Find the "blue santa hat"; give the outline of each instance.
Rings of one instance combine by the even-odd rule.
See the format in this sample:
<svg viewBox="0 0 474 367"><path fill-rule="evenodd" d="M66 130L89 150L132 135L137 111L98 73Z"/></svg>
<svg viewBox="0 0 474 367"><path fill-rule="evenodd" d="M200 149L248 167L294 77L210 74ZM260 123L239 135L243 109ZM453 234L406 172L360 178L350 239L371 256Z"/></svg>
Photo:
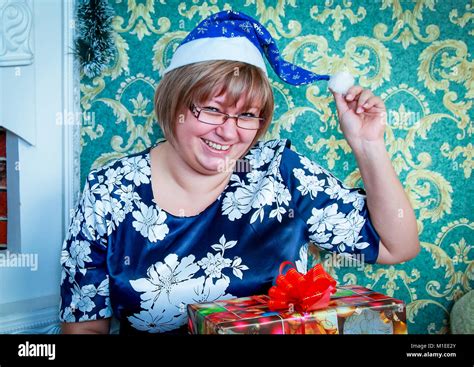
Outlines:
<svg viewBox="0 0 474 367"><path fill-rule="evenodd" d="M229 10L220 12L212 15L200 22L187 36L177 48L168 67L164 70L163 75L172 70L190 64L204 61L219 60L228 60L244 62L259 67L267 74L264 59L264 54L275 73L284 81L293 85L304 85L320 80L327 80L331 89L339 93L345 93L354 83L354 79L348 72L341 72L332 76L316 74L295 65L283 59L273 38L265 27L257 21L243 13Z"/></svg>

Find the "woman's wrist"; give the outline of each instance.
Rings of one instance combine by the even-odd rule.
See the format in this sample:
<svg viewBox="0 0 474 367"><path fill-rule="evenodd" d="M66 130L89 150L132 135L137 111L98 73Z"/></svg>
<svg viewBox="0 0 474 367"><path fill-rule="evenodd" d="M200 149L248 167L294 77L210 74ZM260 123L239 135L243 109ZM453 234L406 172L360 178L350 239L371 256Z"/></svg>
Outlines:
<svg viewBox="0 0 474 367"><path fill-rule="evenodd" d="M350 144L352 150L356 158L357 159L362 158L360 159L369 160L380 159L383 155L388 154L384 140L376 140L372 141L362 141L355 143Z"/></svg>

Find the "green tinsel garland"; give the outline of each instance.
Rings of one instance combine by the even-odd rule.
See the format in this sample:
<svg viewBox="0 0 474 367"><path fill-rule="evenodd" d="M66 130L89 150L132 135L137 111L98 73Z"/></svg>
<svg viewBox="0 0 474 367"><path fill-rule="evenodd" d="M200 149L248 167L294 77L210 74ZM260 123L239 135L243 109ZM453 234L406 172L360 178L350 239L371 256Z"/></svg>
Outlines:
<svg viewBox="0 0 474 367"><path fill-rule="evenodd" d="M77 36L75 40L75 54L79 60L80 66L86 76L93 77L100 75L114 57L116 51L113 36L112 20L115 15L107 0L79 0L77 8Z"/></svg>

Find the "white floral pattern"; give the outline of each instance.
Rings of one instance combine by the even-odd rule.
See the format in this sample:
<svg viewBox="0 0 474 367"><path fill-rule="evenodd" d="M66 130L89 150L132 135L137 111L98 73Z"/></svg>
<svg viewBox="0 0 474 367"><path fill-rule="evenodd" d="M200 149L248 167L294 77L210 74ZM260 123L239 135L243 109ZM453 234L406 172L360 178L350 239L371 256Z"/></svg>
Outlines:
<svg viewBox="0 0 474 367"><path fill-rule="evenodd" d="M193 279L194 274L201 268L194 262L195 258L194 255L190 255L179 261L177 254L169 254L164 260L164 262L158 262L149 267L147 271L147 278L143 278L129 281L135 291L144 293L140 297L142 301L140 306L146 309L150 308L164 299L170 301L175 298L175 295L186 281L196 282L199 279Z"/></svg>
<svg viewBox="0 0 474 367"><path fill-rule="evenodd" d="M90 248L90 244L86 241L79 241L75 240L72 244L70 248L67 267L77 266L82 269L85 268L85 262L90 262L92 261L89 255L91 252Z"/></svg>
<svg viewBox="0 0 474 367"><path fill-rule="evenodd" d="M233 296L225 292L230 283L229 276L224 274L224 270L228 268L233 269L233 275L241 279L243 275L242 271L248 270L247 266L243 264L240 257L234 257L234 261L224 256L225 252L237 245L237 241L227 241L223 234L218 243L210 246L217 254L209 253L197 262L193 254L179 260L177 254L169 254L163 262L158 262L149 267L147 271L147 277L129 281L136 292L142 293L140 305L142 309L139 313L127 318L135 328L152 333L167 331L181 326L186 322L184 311L188 303L209 302L219 299L231 298ZM194 277L198 272L204 270L204 276Z"/></svg>
<svg viewBox="0 0 474 367"><path fill-rule="evenodd" d="M352 252L356 249L361 250L367 248L370 244L364 241L359 242L363 237L359 235L366 221L364 217L359 214L363 209L365 202L365 195L363 195L356 190L348 188L330 173L309 160L305 156L300 156L300 161L304 168L297 168L293 169L294 177L300 182L296 188L302 196L309 195L312 199L317 197L319 192L324 192L331 199L335 202L320 209L316 208L312 208L311 215L306 222L309 227L310 239L324 249L338 252L343 254L348 251ZM349 212L341 209L342 204L351 204L354 209Z"/></svg>
<svg viewBox="0 0 474 367"><path fill-rule="evenodd" d="M145 203L140 203L140 211L134 211L132 214L134 219L133 226L143 237L148 238L152 242L156 242L163 239L167 235L169 231L168 225L164 224L166 219L166 215L164 211L158 208L151 206L148 207Z"/></svg>
<svg viewBox="0 0 474 367"><path fill-rule="evenodd" d="M308 244L305 244L300 248L299 253L299 258L295 263L295 264L297 271L305 275L308 269Z"/></svg>
<svg viewBox="0 0 474 367"><path fill-rule="evenodd" d="M135 186L139 186L141 184L146 184L150 183L150 179L151 171L149 164L145 158L139 157L133 157L123 161L123 168L124 178L128 180L133 182Z"/></svg>
<svg viewBox="0 0 474 367"><path fill-rule="evenodd" d="M344 214L338 211L338 204L333 204L329 206L321 209L312 208L312 215L307 222L310 226L310 232L317 232L332 231L335 226L345 220Z"/></svg>
<svg viewBox="0 0 474 367"><path fill-rule="evenodd" d="M246 156L252 169L248 172L234 172L226 188L213 205L195 217L180 218L169 215L157 205L153 198L149 150L123 158L89 174L78 207L75 211L61 251L61 300L60 321L76 322L106 318L114 315L135 330L150 333L171 331L183 325L187 322L187 304L231 298L237 295L248 295L271 285L282 261L293 261L300 272L307 271L308 242L312 241L321 248L347 255L364 252L374 261L377 251L372 244L379 240L369 221L365 198L362 190L348 188L327 171L307 158L290 150L285 139L258 143Z"/></svg>
<svg viewBox="0 0 474 367"><path fill-rule="evenodd" d="M176 327L173 321L173 317L165 312L155 312L147 310L144 310L139 313L129 317L128 318L133 327L139 330L144 331L151 333L155 333L173 330Z"/></svg>
<svg viewBox="0 0 474 367"><path fill-rule="evenodd" d="M267 145L249 150L248 159L253 170L246 174L245 179L241 179L238 175L232 175L230 181L232 182L230 186L236 187L236 190L227 192L223 201L222 214L228 216L229 221L234 221L253 210L253 213L250 219L250 223L255 223L258 218L261 223L264 220L266 207L277 207L268 211L269 218L276 218L280 223L282 220L282 215L287 213L287 209L291 195L286 186L282 184L282 180L278 170L284 145L278 145L278 141L270 141ZM268 169L259 171L255 169L263 167L268 164Z"/></svg>
<svg viewBox="0 0 474 367"><path fill-rule="evenodd" d="M328 175L327 180L328 184L324 191L332 199L341 199L344 204L352 203L355 208L360 211L363 207L365 202L365 196L360 194L358 191L352 191L344 185L339 183L336 178Z"/></svg>

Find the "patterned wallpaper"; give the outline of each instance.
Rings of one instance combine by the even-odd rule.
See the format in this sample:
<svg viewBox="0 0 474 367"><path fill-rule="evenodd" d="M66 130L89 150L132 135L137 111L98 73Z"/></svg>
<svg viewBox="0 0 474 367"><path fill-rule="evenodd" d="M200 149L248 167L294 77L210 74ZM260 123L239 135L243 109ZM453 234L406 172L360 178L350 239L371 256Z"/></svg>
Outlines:
<svg viewBox="0 0 474 367"><path fill-rule="evenodd" d="M115 40L118 51L115 62L102 76L92 79L81 77L81 105L83 112L81 168L82 186L89 170L130 153L143 150L162 136L153 116L153 92L176 46L197 23L212 13L229 8L247 13L262 22L277 40L285 58L318 73L330 73L344 66L357 77L357 83L385 99L389 115L385 139L392 161L417 215L422 251L416 259L400 265L350 267L336 261L326 265L339 282L360 284L404 300L407 304L408 329L410 333L447 333L449 328L449 313L454 302L474 286L473 216L473 109L474 85L473 37L474 1L456 0L366 0L362 1L336 0L317 1L289 0L184 1L162 0L110 0L116 14L114 20ZM333 99L324 82L303 87L284 85L270 70L270 77L276 100L275 118L265 138L291 138L294 149L327 168L348 185L363 186L354 158L338 126ZM312 258L315 262L328 258L314 251Z"/></svg>

